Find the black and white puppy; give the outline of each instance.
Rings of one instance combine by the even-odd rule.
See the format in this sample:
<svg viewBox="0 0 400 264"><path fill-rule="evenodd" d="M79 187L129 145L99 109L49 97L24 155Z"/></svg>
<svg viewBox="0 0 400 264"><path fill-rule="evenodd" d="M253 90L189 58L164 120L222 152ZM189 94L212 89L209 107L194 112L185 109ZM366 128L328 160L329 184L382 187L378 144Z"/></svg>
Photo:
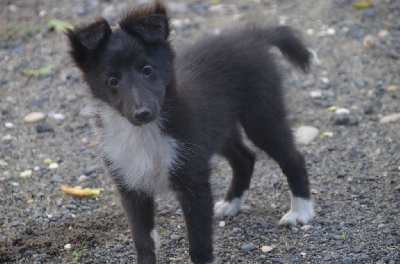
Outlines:
<svg viewBox="0 0 400 264"><path fill-rule="evenodd" d="M291 28L282 26L268 27L249 25L204 38L176 55L169 40L170 28L168 13L162 2L156 1L151 5L138 7L125 15L119 22L119 26L112 29L104 19L100 18L95 22L79 26L67 32L71 49L70 54L83 74L84 81L88 84L96 106L97 124L105 163L120 192L121 200L134 241L138 263L156 263L156 235L154 223L154 196L170 189L175 192L184 213L189 241L189 253L193 263L210 263L214 261L212 238L213 215L221 218L237 214L243 201L244 193L249 187L255 161L255 155L241 140L240 125L250 140L274 159L280 166L288 181L291 192L291 210L281 218L280 224L306 224L313 216L308 177L304 159L295 146L291 130L287 121L282 90L281 76L270 48L275 45L293 64L307 72L310 62L310 54ZM210 184L210 160L214 154L219 154L227 159L233 170L233 177L225 198L214 205Z"/></svg>

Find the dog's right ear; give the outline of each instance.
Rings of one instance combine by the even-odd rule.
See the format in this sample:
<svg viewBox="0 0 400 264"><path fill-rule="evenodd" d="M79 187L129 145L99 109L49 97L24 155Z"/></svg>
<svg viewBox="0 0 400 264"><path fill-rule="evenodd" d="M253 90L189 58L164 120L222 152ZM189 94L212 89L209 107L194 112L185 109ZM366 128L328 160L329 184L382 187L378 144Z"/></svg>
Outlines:
<svg viewBox="0 0 400 264"><path fill-rule="evenodd" d="M163 1L158 0L147 6L140 6L132 10L125 15L119 22L119 26L124 30L130 33L138 36L146 42L149 43L161 43L167 40L170 34L169 16L168 15L167 9Z"/></svg>
<svg viewBox="0 0 400 264"><path fill-rule="evenodd" d="M111 29L107 21L103 18L99 18L94 22L89 24L83 25L78 26L73 29L67 29L66 34L69 39L71 49L70 54L73 59L78 67L79 67L84 71L89 67L94 55L96 50L99 46L101 42L108 38L111 33Z"/></svg>

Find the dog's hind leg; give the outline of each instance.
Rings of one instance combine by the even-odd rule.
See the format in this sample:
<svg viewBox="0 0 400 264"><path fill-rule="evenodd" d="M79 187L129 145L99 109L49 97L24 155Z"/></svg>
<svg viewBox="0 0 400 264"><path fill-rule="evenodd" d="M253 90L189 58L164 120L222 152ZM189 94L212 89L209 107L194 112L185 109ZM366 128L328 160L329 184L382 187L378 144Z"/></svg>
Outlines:
<svg viewBox="0 0 400 264"><path fill-rule="evenodd" d="M283 111L275 116L270 115L264 118L261 113L266 113L265 109L256 109L259 110L249 114L248 118L242 119L242 124L248 137L253 141L256 146L263 150L273 158L280 166L288 181L289 187L291 191L291 208L289 212L283 216L279 223L283 225L305 224L313 217L313 205L310 196L309 182L305 162L301 153L296 149L291 129L288 123L284 117Z"/></svg>
<svg viewBox="0 0 400 264"><path fill-rule="evenodd" d="M255 161L255 156L254 152L244 145L238 131L234 131L231 136L224 144L220 152L220 154L228 160L233 172L233 176L228 190L223 200L216 203L214 209L214 214L217 219L222 219L227 216L234 216L239 212L245 195L245 191L249 188Z"/></svg>

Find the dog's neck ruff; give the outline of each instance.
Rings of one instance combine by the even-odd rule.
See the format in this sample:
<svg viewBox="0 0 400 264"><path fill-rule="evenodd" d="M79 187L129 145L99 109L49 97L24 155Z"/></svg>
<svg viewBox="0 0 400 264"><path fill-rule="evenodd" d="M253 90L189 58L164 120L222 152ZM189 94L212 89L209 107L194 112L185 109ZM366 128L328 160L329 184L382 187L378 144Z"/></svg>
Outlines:
<svg viewBox="0 0 400 264"><path fill-rule="evenodd" d="M116 182L123 187L130 189L140 190L152 195L162 193L169 189L169 174L177 165L177 154L178 142L172 138L162 134L160 127L156 122L154 122L141 126L134 126L114 109L109 106L105 103L98 103L96 111L100 117L102 126L99 129L100 142L105 156L111 163L111 170L116 170Z"/></svg>

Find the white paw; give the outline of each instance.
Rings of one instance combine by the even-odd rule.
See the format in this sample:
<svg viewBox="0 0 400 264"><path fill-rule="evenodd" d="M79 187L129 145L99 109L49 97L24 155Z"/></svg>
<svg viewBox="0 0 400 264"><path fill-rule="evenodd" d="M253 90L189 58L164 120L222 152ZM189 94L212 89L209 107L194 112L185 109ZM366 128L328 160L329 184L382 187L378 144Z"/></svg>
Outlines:
<svg viewBox="0 0 400 264"><path fill-rule="evenodd" d="M240 198L236 198L234 199L230 202L222 200L216 203L214 207L214 215L216 219L223 219L226 217L235 215L240 211L243 200L243 196Z"/></svg>
<svg viewBox="0 0 400 264"><path fill-rule="evenodd" d="M283 216L279 222L279 225L294 225L298 224L303 225L307 224L312 218L314 214L313 211L313 205L311 200L297 197L292 197L291 202L291 208L288 213L287 213Z"/></svg>

